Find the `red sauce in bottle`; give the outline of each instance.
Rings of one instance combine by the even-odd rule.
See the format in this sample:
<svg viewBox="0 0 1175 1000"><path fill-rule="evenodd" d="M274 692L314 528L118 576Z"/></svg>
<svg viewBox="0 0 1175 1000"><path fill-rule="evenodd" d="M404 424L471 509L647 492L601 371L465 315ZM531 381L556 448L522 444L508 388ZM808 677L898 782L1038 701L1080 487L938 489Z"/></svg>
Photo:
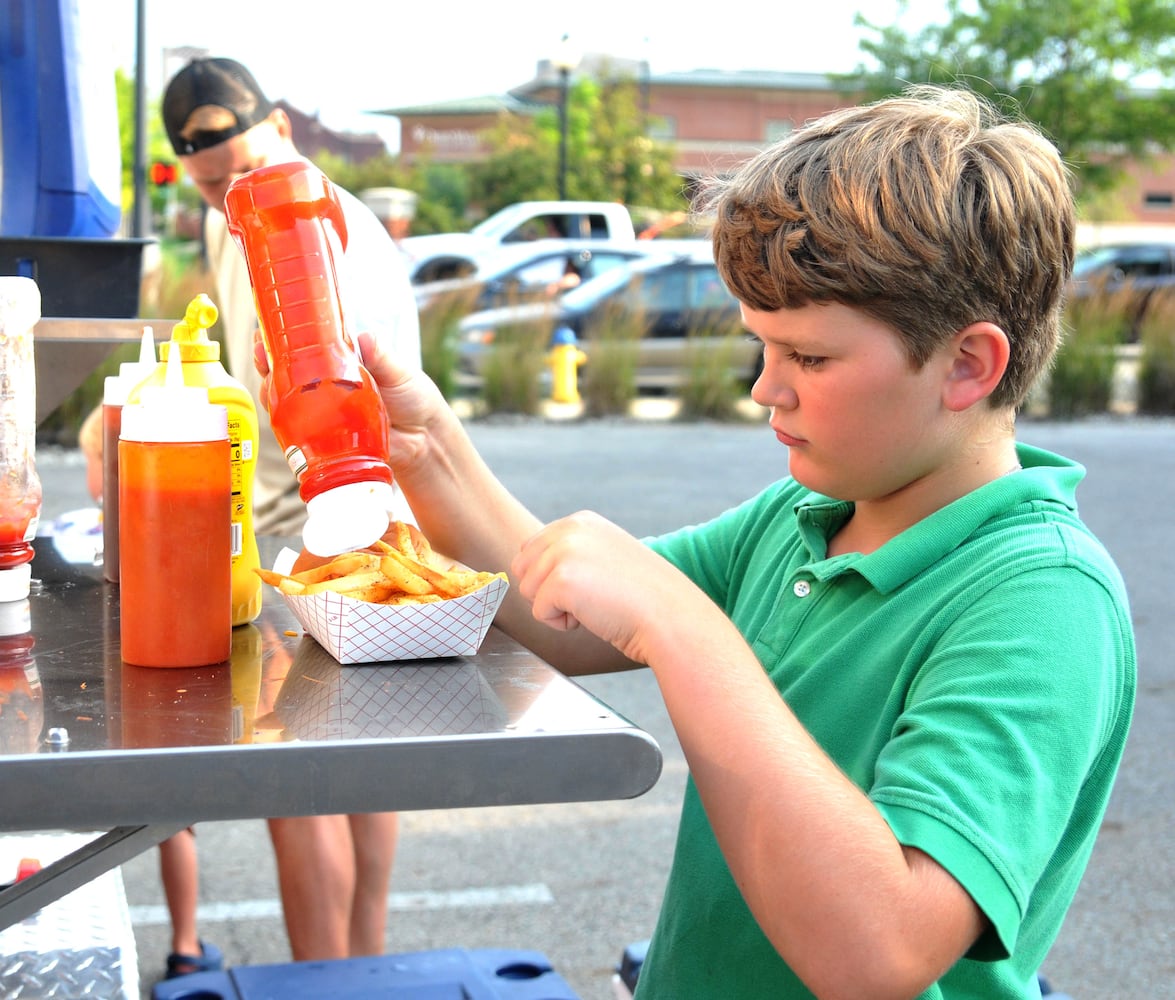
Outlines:
<svg viewBox="0 0 1175 1000"><path fill-rule="evenodd" d="M23 495L10 494L0 508L0 569L10 569L28 562L33 558L34 552L31 542L40 513L41 505L41 495L39 489Z"/></svg>
<svg viewBox="0 0 1175 1000"><path fill-rule="evenodd" d="M230 443L226 440L201 442L140 442L123 439L119 445L119 506L121 522L119 554L121 658L127 663L156 667L192 667L228 661L231 649Z"/></svg>
<svg viewBox="0 0 1175 1000"><path fill-rule="evenodd" d="M119 446L119 584L121 657L124 662L147 667L194 667L227 662L231 648L231 468L226 407L209 404L207 388L185 386L178 351L169 357L164 385L142 388L139 403L124 405Z"/></svg>
<svg viewBox="0 0 1175 1000"><path fill-rule="evenodd" d="M329 180L311 163L296 162L263 167L234 180L226 195L227 227L246 258L271 373L266 403L274 433L298 479L304 502L331 488L358 482L393 482L388 460L389 434L386 413L374 381L362 364L345 324L338 293L335 259L346 243L346 228L338 197Z"/></svg>

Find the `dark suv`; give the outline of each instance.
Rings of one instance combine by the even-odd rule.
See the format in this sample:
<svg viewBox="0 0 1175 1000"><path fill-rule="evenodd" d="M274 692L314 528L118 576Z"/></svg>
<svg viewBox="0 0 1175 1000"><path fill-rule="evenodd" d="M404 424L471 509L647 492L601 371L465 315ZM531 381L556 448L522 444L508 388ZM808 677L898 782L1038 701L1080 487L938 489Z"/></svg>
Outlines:
<svg viewBox="0 0 1175 1000"><path fill-rule="evenodd" d="M741 324L738 304L719 277L709 241L687 241L693 246L617 266L569 291L558 300L476 312L459 322L459 365L463 383L475 385L480 381L483 365L499 330L532 329L544 335L565 327L572 331L591 364L592 340L607 333L608 326L624 314L640 316L643 332L637 348L636 381L640 388L667 389L681 384L688 370L693 350L732 346L731 364L736 377L749 384L757 377L761 358L759 343L748 336L740 336Z"/></svg>
<svg viewBox="0 0 1175 1000"><path fill-rule="evenodd" d="M1133 342L1138 340L1141 324L1156 293L1162 290L1175 288L1175 242L1140 242L1111 244L1087 248L1078 254L1068 295L1070 300L1080 301L1093 296L1104 296L1107 303L1120 303L1125 312L1124 329L1127 339Z"/></svg>

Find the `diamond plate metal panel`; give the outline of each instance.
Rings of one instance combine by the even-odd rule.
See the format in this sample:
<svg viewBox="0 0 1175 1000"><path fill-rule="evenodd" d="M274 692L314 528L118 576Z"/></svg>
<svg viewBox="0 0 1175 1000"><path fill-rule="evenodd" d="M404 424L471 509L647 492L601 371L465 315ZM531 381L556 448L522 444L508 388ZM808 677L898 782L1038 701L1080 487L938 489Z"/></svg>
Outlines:
<svg viewBox="0 0 1175 1000"><path fill-rule="evenodd" d="M25 920L0 931L0 1000L137 1000L139 993L137 954L121 871L115 868L52 903ZM97 834L45 833L0 837L0 880L13 877L21 858L36 858L43 867L91 841Z"/></svg>

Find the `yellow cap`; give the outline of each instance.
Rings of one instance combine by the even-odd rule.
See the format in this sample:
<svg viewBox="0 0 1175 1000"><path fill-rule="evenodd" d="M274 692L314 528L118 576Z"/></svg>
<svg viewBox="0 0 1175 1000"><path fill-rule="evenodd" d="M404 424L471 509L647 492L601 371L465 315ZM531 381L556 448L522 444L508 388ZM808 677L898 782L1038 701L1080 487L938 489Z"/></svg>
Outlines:
<svg viewBox="0 0 1175 1000"><path fill-rule="evenodd" d="M171 339L160 344L160 360L166 362L170 344L178 345L181 361L217 361L220 357L220 344L209 337L208 330L217 322L218 309L207 294L201 293L189 302L182 320L173 327Z"/></svg>

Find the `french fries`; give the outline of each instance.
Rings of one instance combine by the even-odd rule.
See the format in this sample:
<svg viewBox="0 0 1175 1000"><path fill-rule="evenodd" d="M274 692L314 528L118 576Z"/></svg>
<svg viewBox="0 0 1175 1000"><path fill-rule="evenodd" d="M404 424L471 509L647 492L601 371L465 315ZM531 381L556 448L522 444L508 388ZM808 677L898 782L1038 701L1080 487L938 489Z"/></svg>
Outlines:
<svg viewBox="0 0 1175 1000"><path fill-rule="evenodd" d="M262 580L285 594L310 596L330 591L361 601L390 605L433 602L464 596L480 589L496 578L506 578L504 573L476 572L458 566L438 555L415 525L397 521L392 523L385 535L368 549L343 553L326 562L287 574L261 568L254 569Z"/></svg>

